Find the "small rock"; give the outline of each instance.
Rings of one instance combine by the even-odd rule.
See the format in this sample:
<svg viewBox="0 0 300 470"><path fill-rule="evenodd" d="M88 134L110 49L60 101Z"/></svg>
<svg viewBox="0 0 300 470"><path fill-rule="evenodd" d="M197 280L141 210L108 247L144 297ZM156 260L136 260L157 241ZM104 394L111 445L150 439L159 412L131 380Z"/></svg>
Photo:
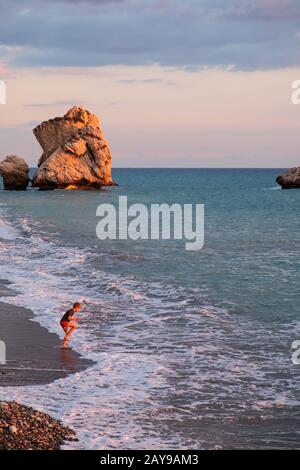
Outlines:
<svg viewBox="0 0 300 470"><path fill-rule="evenodd" d="M300 167L295 167L293 168L292 168L284 174L277 177L276 182L284 189L293 189L300 188Z"/></svg>
<svg viewBox="0 0 300 470"><path fill-rule="evenodd" d="M26 190L29 182L29 176L28 178L29 171L29 167L25 161L21 158L14 155L9 155L0 165L0 174L3 178L4 188L6 190Z"/></svg>
<svg viewBox="0 0 300 470"><path fill-rule="evenodd" d="M9 426L8 431L12 434L17 434L18 431L17 430L16 426L12 425L13 426Z"/></svg>

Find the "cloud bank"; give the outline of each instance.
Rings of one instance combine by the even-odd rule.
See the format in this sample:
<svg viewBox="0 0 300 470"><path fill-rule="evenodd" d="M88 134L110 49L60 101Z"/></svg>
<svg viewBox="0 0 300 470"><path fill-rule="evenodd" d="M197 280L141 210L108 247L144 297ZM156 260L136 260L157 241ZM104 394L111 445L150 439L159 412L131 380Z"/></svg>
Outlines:
<svg viewBox="0 0 300 470"><path fill-rule="evenodd" d="M153 63L165 66L193 68L206 67L233 67L239 70L258 70L298 66L300 54L300 2L296 0L221 0L59 0L0 0L1 27L0 32L0 62L16 67L47 66L84 66L125 65L143 65Z"/></svg>

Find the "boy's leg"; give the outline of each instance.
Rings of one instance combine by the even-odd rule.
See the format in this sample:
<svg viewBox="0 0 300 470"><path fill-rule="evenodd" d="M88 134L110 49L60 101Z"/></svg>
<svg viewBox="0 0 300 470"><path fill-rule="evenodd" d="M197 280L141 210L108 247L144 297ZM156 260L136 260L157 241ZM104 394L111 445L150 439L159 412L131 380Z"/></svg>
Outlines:
<svg viewBox="0 0 300 470"><path fill-rule="evenodd" d="M63 342L63 348L67 348L67 343L69 338L68 337L69 329L68 325L67 327L64 327L63 329L65 333L65 336Z"/></svg>
<svg viewBox="0 0 300 470"><path fill-rule="evenodd" d="M66 335L67 338L69 339L69 338L73 332L77 329L77 325L75 321L70 321L68 324L68 329L69 327L68 333Z"/></svg>

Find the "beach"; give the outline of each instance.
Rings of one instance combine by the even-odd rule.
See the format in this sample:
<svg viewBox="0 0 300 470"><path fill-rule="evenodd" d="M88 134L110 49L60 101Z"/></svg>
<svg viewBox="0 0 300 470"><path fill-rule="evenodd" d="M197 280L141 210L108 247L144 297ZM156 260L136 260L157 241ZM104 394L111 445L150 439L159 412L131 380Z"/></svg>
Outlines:
<svg viewBox="0 0 300 470"><path fill-rule="evenodd" d="M0 364L0 387L6 386L35 385L46 384L58 379L66 377L67 375L81 371L92 365L92 361L84 359L76 352L68 349L63 351L61 348L61 341L55 334L48 332L45 328L41 327L38 323L31 321L34 317L33 313L28 309L11 305L5 302L0 302L1 340L5 342L7 359L6 364ZM0 293L1 297L7 296L9 298L17 293L8 287L8 283L2 280L0 283Z"/></svg>
<svg viewBox="0 0 300 470"><path fill-rule="evenodd" d="M82 371L92 365L92 361L86 360L72 350L60 350L61 342L55 334L50 333L36 322L30 321L35 317L29 309L15 306L5 302L0 302L1 341L6 343L6 364L0 364L0 387L13 386L29 386L45 384L65 377L70 374ZM76 440L75 433L60 422L46 414L25 406L19 403L9 402L0 402L0 450L14 449L19 450L58 450L66 440ZM10 298L18 293L9 288L9 281L0 280L0 296Z"/></svg>
<svg viewBox="0 0 300 470"><path fill-rule="evenodd" d="M0 302L1 341L6 343L6 364L0 364L0 387L36 385L48 384L55 380L61 379L71 374L82 371L92 365L92 361L86 360L70 349L61 350L61 342L56 334L50 333L37 323L32 321L34 314L28 309L10 304L6 302ZM0 402L0 450L14 449L19 450L58 450L66 440L76 440L74 431L63 426L61 422L46 414L25 406L19 403L9 402ZM0 283L0 296L10 298L18 293L9 287L9 282L2 279Z"/></svg>
<svg viewBox="0 0 300 470"><path fill-rule="evenodd" d="M66 441L77 441L74 431L62 425L60 421L52 418L51 416L15 402L0 402L0 450L59 450L61 445Z"/></svg>

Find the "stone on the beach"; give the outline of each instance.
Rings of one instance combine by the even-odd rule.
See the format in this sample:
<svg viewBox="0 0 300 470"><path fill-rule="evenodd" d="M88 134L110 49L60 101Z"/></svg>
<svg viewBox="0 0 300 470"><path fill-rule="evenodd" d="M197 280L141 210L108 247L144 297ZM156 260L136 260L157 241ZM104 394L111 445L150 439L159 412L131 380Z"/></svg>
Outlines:
<svg viewBox="0 0 300 470"><path fill-rule="evenodd" d="M83 108L74 106L64 116L46 121L34 129L35 136L43 149L43 153L38 164L38 169L33 180L33 186L43 189L83 189L98 188L114 184L111 175L111 164L112 160L109 146L100 127L99 118Z"/></svg>
<svg viewBox="0 0 300 470"><path fill-rule="evenodd" d="M18 431L17 430L16 426L12 425L11 427L10 425L8 429L11 434L17 434Z"/></svg>
<svg viewBox="0 0 300 470"><path fill-rule="evenodd" d="M0 176L2 176L5 190L26 190L29 182L29 167L25 161L21 158L17 156L13 155L8 155L4 161L0 163Z"/></svg>
<svg viewBox="0 0 300 470"><path fill-rule="evenodd" d="M279 185L284 189L291 189L300 188L300 167L294 167L282 175L278 176L276 180Z"/></svg>

